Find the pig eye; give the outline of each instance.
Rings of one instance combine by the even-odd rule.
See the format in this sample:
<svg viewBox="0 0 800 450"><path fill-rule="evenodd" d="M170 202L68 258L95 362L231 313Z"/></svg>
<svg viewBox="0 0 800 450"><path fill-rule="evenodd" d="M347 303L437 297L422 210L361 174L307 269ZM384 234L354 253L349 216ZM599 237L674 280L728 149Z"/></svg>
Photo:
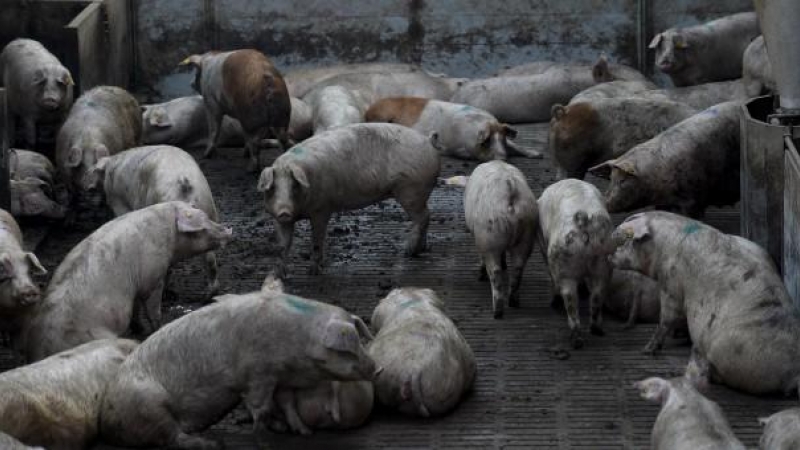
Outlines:
<svg viewBox="0 0 800 450"><path fill-rule="evenodd" d="M40 86L46 84L46 81L48 81L44 78L35 78L34 80L34 84Z"/></svg>

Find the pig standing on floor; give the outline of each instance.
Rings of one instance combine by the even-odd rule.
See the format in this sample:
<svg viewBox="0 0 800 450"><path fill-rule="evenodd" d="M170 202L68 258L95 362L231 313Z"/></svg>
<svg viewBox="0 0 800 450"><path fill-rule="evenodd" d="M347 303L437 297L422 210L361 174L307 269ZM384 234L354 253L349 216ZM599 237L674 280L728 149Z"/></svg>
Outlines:
<svg viewBox="0 0 800 450"><path fill-rule="evenodd" d="M22 346L29 361L34 361L91 340L119 336L127 330L135 309L143 307L152 328L159 328L161 320L161 302L164 279L170 265L178 261L218 248L230 238L232 231L210 220L204 212L185 203L176 201L158 204L123 215L103 225L71 250L56 270L49 284L43 300L31 312L32 317L22 331Z"/></svg>
<svg viewBox="0 0 800 450"><path fill-rule="evenodd" d="M539 199L539 242L553 282L554 294L562 297L567 311L571 345L579 349L584 343L580 327L580 321L578 313L579 285L584 283L590 293L591 333L597 335L603 335L602 324L602 310L612 269L607 258L612 249L610 236L613 226L609 215L605 208L601 193L591 184L576 179L567 179L555 183L546 188Z"/></svg>
<svg viewBox="0 0 800 450"><path fill-rule="evenodd" d="M604 303L605 308L614 315L627 320L625 328L632 328L637 323L659 323L661 303L666 302L670 305L675 304L669 300L662 301L662 297L669 295L661 289L656 281L637 272L629 270L614 270L608 289L608 295ZM674 315L680 313L675 310Z"/></svg>
<svg viewBox="0 0 800 450"><path fill-rule="evenodd" d="M70 202L74 205L77 197L73 192L80 191L84 175L100 158L118 153L128 148L138 146L141 140L142 120L139 105L135 98L123 89L111 86L101 86L92 89L85 93L77 100L64 124L58 133L56 151L56 164L64 184L70 193Z"/></svg>
<svg viewBox="0 0 800 450"><path fill-rule="evenodd" d="M137 345L135 341L123 339L107 339L90 342L52 356L36 363L10 370L0 374L0 434L5 433L29 445L40 445L50 450L81 450L91 446L98 432L98 423L102 397L109 382L117 375L120 365Z"/></svg>
<svg viewBox="0 0 800 450"><path fill-rule="evenodd" d="M288 71L284 76L288 90L291 96L302 98L319 84L326 80L342 74L377 73L401 73L424 72L420 66L412 64L392 63L362 63L360 64L352 64L329 66Z"/></svg>
<svg viewBox="0 0 800 450"><path fill-rule="evenodd" d="M9 163L11 199L11 214L17 217L24 216L38 216L56 219L63 218L66 214L66 199L61 195L64 191L56 180L56 169L47 157L37 152L18 149L9 149Z"/></svg>
<svg viewBox="0 0 800 450"><path fill-rule="evenodd" d="M74 83L70 73L55 56L37 41L19 38L10 42L0 54L0 74L6 91L9 116L20 119L27 145L31 148L36 148L37 123L61 123L69 111L73 101L73 89Z"/></svg>
<svg viewBox="0 0 800 450"><path fill-rule="evenodd" d="M759 422L764 428L759 444L759 450L797 450L800 446L800 408L792 408L774 414L768 417L763 418L759 418Z"/></svg>
<svg viewBox="0 0 800 450"><path fill-rule="evenodd" d="M123 364L117 378L110 383L103 401L100 419L100 432L103 439L112 445L131 446L176 446L180 448L221 448L212 441L193 435L215 424L242 401L253 417L257 439L276 407L280 406L290 427L299 430L304 427L293 402L275 405L275 388L307 389L332 381L372 381L377 367L359 340L370 337L369 331L361 319L338 307L270 290L253 293L218 297L218 303L191 312L165 326L147 339Z"/></svg>
<svg viewBox="0 0 800 450"><path fill-rule="evenodd" d="M430 213L427 206L428 197L435 186L440 169L440 156L428 138L408 128L391 124L356 124L335 129L313 137L295 146L276 159L272 166L262 170L257 188L259 192L264 192L266 209L275 219L275 228L282 248L281 259L275 271L281 279L286 275L285 265L291 246L295 222L306 217L311 220L313 248L309 272L316 275L320 272L324 258L324 242L328 220L334 212L361 208L388 198L394 198L412 219L413 224L405 251L410 257L425 251Z"/></svg>
<svg viewBox="0 0 800 450"><path fill-rule="evenodd" d="M692 380L685 378L674 378L669 380L653 377L635 383L634 387L638 389L642 398L651 402L660 403L662 407L654 425L651 438L651 450L683 450L692 449L715 450L745 450L744 446L735 436L719 405L703 396L692 384Z"/></svg>
<svg viewBox="0 0 800 450"><path fill-rule="evenodd" d="M765 92L777 93L775 80L772 71L771 62L769 59L767 50L763 36L759 36L749 44L743 56L743 71L742 75L745 91L748 97L764 96Z"/></svg>
<svg viewBox="0 0 800 450"><path fill-rule="evenodd" d="M13 217L7 212L0 208L0 280L4 280L0 285L0 331L13 333L21 327L26 318L27 311L40 301L40 290L31 278L31 272L41 275L47 274L47 270L42 266L38 259L33 253L24 251L22 247L23 241L22 232Z"/></svg>
<svg viewBox="0 0 800 450"><path fill-rule="evenodd" d="M769 255L758 245L741 237L725 234L709 226L685 217L662 211L654 211L631 216L617 228L612 237L617 248L611 259L616 268L637 271L656 280L669 295L662 298L660 323L645 351L654 352L662 347L665 336L686 317L693 346L691 360L686 371L697 371L733 388L754 394L762 394L774 392L797 393L800 376L800 317Z"/></svg>
<svg viewBox="0 0 800 450"><path fill-rule="evenodd" d="M84 180L84 188L88 190L102 187L107 202L116 216L159 203L173 201L182 201L202 210L214 223L220 220L208 182L192 156L177 147L165 146L145 146L124 151L114 156L102 158L87 174ZM210 299L219 289L216 255L212 250L205 254L208 279L207 295Z"/></svg>
<svg viewBox="0 0 800 450"><path fill-rule="evenodd" d="M523 271L534 245L535 232L538 222L538 209L535 196L528 185L525 177L519 169L502 161L494 161L480 164L470 176L466 184L464 203L466 226L474 237L477 249L481 259L481 277L488 276L491 283L493 312L495 318L502 318L505 302L514 307L519 307L519 292ZM510 274L506 271L507 257L510 265Z"/></svg>
<svg viewBox="0 0 800 450"><path fill-rule="evenodd" d="M517 136L517 131L506 124L500 123L497 119L487 112L471 106L417 97L397 97L377 101L367 111L365 117L367 122L382 122L395 123L409 127L427 136L436 133L434 145L446 155L464 159L472 159L482 161L488 161L492 159L506 159L508 154L519 154L532 158L542 158L541 152L515 145L511 140Z"/></svg>
<svg viewBox="0 0 800 450"><path fill-rule="evenodd" d="M727 102L707 109L675 125L648 141L638 145L618 158L607 161L590 169L593 174L611 179L606 195L606 203L609 211L613 213L633 210L651 205L661 208L674 208L682 214L694 217L701 217L709 205L721 206L733 204L739 200L740 192L739 172L740 162L739 102Z"/></svg>
<svg viewBox="0 0 800 450"><path fill-rule="evenodd" d="M742 57L749 43L760 34L758 20L755 12L745 12L727 16L702 24L684 28L671 28L656 35L648 47L655 50L655 67L670 77L674 85L678 87L739 78L742 76Z"/></svg>
<svg viewBox="0 0 800 450"><path fill-rule="evenodd" d="M442 415L453 409L465 393L471 389L476 375L476 363L474 355L469 345L450 318L444 312L444 303L431 289L401 288L392 290L378 305L373 313L371 323L376 335L368 349L370 355L383 370L375 380L375 391L379 402L409 415L425 417Z"/></svg>
<svg viewBox="0 0 800 450"><path fill-rule="evenodd" d="M369 105L367 101L359 91L354 91L339 85L325 86L313 90L304 97L304 101L310 106L313 112L313 133L317 134L335 128L347 125L364 122L364 113Z"/></svg>
<svg viewBox="0 0 800 450"><path fill-rule="evenodd" d="M557 177L583 179L588 169L600 163L622 155L633 147L657 135L677 123L693 115L697 111L683 104L669 101L650 100L634 98L612 98L586 101L563 106L559 104L553 105L548 145L551 154L557 165Z"/></svg>
<svg viewBox="0 0 800 450"><path fill-rule="evenodd" d="M540 74L530 75L508 75L465 82L452 96L451 102L470 105L486 111L501 121L511 123L539 122L549 120L551 116L551 107L558 103L565 104L575 95L593 85L618 79L625 79L626 73L618 74L610 69L605 58L601 57L593 67L580 65L574 66L555 66Z"/></svg>
<svg viewBox="0 0 800 450"><path fill-rule="evenodd" d="M246 137L246 149L250 157L250 169L254 171L258 169L259 143L270 135L275 136L284 149L289 148L288 129L291 117L291 102L285 83L281 74L266 56L257 50L246 49L227 52L210 52L200 55L193 55L185 59L180 65L192 65L196 71L194 86L197 91L203 95L208 119L209 140L203 157L210 157L218 145L224 116L229 116L239 121Z"/></svg>

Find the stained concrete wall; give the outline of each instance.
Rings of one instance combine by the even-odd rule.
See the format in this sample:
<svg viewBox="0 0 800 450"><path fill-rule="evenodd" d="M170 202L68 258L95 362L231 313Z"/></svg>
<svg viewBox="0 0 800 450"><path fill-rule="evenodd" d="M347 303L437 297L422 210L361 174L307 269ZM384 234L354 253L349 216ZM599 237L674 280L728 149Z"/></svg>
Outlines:
<svg viewBox="0 0 800 450"><path fill-rule="evenodd" d="M654 33L672 25L688 25L730 13L752 9L751 0L518 0L495 2L480 0L386 0L374 1L330 0L274 0L267 2L248 0L138 0L135 9L136 21L137 85L152 89L152 96L159 98L190 94L190 75L179 71L176 66L185 56L211 49L224 50L254 46L269 55L281 69L347 62L416 62L431 70L457 76L485 76L505 67L535 60L594 61L601 52L606 52L612 61L643 67L651 64L652 56L642 52Z"/></svg>

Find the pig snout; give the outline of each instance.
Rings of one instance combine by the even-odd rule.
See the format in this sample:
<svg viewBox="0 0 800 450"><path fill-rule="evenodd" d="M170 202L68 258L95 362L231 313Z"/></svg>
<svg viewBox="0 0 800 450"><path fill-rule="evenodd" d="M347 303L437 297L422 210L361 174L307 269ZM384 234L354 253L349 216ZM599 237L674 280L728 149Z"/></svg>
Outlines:
<svg viewBox="0 0 800 450"><path fill-rule="evenodd" d="M46 110L53 111L60 109L60 102L58 98L54 97L43 97L41 101L41 107Z"/></svg>
<svg viewBox="0 0 800 450"><path fill-rule="evenodd" d="M34 304L39 302L41 297L40 290L34 284L29 284L24 286L19 289L16 297L17 303L21 306L26 306Z"/></svg>

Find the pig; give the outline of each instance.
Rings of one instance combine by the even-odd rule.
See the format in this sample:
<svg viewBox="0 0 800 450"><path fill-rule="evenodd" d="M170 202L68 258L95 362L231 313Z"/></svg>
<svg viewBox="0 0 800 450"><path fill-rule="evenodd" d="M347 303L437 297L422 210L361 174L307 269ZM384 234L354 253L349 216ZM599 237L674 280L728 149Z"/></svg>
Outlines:
<svg viewBox="0 0 800 450"><path fill-rule="evenodd" d="M314 109L306 102L299 98L291 97L291 114L289 126L289 134L290 142L299 142L308 138L313 134L313 119Z"/></svg>
<svg viewBox="0 0 800 450"><path fill-rule="evenodd" d="M539 198L539 213L538 240L553 283L554 293L562 297L567 311L571 345L577 349L584 345L578 312L578 290L580 284L584 284L590 293L591 333L600 336L604 334L602 327L602 310L612 269L607 259L612 250L610 236L613 226L600 193L593 185L576 179L565 179L548 186Z"/></svg>
<svg viewBox="0 0 800 450"><path fill-rule="evenodd" d="M764 430L759 442L759 448L762 450L794 450L800 448L800 408L791 408L771 415L763 418L759 418L759 423L763 426Z"/></svg>
<svg viewBox="0 0 800 450"><path fill-rule="evenodd" d="M42 447L34 447L28 446L24 444L12 437L4 433L0 432L0 448L7 450L46 450Z"/></svg>
<svg viewBox="0 0 800 450"><path fill-rule="evenodd" d="M619 79L615 73L611 71L605 58L601 57L593 67L583 66L555 66L540 74L530 75L510 75L470 81L459 87L450 100L451 102L465 104L485 110L502 122L515 123L542 122L550 119L552 105L558 103L565 104L576 94L598 83Z"/></svg>
<svg viewBox="0 0 800 450"><path fill-rule="evenodd" d="M202 171L191 155L176 147L161 145L140 147L127 150L110 157L101 158L93 168L88 171L84 180L84 189L91 190L102 186L106 201L116 216L159 203L173 201L183 201L203 211L210 220L218 223L219 217L210 187ZM219 289L216 254L210 250L205 256L208 280L207 295L210 299Z"/></svg>
<svg viewBox="0 0 800 450"><path fill-rule="evenodd" d="M232 231L210 220L204 212L184 202L172 201L151 206L125 214L103 225L71 250L56 270L45 292L44 299L33 308L30 319L15 339L19 339L20 347L30 362L34 361L91 340L119 336L128 329L135 308L143 308L151 327L159 328L161 320L161 300L164 279L170 264L218 248L230 238Z"/></svg>
<svg viewBox="0 0 800 450"><path fill-rule="evenodd" d="M283 150L289 147L288 130L291 117L291 101L282 75L267 57L261 52L251 49L226 52L210 52L200 55L190 55L180 65L195 67L196 73L194 87L203 97L206 108L209 138L203 157L207 158L211 156L218 146L224 116L229 116L239 121L246 137L246 150L250 158L250 171L258 170L259 142L269 135L276 136Z"/></svg>
<svg viewBox="0 0 800 450"><path fill-rule="evenodd" d="M538 61L524 64L509 68L499 72L496 76L501 77L507 76L534 75L542 74L554 68L566 69L569 72L592 74L593 78L596 83L609 82L616 80L635 81L645 83L650 83L645 75L632 67L620 64L608 63L605 54L601 54L601 57L595 65L585 64L570 64L558 63L550 61Z"/></svg>
<svg viewBox="0 0 800 450"><path fill-rule="evenodd" d="M413 224L405 249L406 255L415 256L427 248L427 230L430 218L427 201L436 183L440 169L440 158L438 152L425 136L403 126L391 124L355 124L334 129L313 137L293 147L275 160L272 166L264 169L259 178L257 190L264 193L266 211L275 218L275 228L281 248L280 261L275 270L280 279L286 276L285 266L291 246L295 222L306 217L311 220L313 249L309 274L318 274L321 270L324 258L324 240L328 221L334 212L361 208L388 198L394 198L411 218Z"/></svg>
<svg viewBox="0 0 800 450"><path fill-rule="evenodd" d="M537 151L514 144L511 140L517 136L517 131L506 124L501 123L488 112L466 105L417 97L396 97L381 100L370 106L365 115L366 122L382 122L395 123L409 127L425 135L436 133L437 138L434 144L443 154L459 158L486 161L493 159L506 159L508 154L519 154L531 158L541 158L543 155Z"/></svg>
<svg viewBox="0 0 800 450"><path fill-rule="evenodd" d="M767 50L763 36L759 36L750 43L744 52L742 66L742 76L744 87L747 97L754 97L770 93L777 93L776 84Z"/></svg>
<svg viewBox="0 0 800 450"><path fill-rule="evenodd" d="M289 389L279 387L275 394L275 404L280 405L293 405L300 420L294 424L299 428L291 430L304 435L310 435L313 429L335 429L339 430L355 428L364 424L369 417L374 403L374 389L372 381L326 381L314 387L305 389ZM289 425L285 422L286 412L281 419L273 419L270 423L270 428L276 431L284 431Z"/></svg>
<svg viewBox="0 0 800 450"><path fill-rule="evenodd" d="M740 161L739 102L726 102L709 108L678 123L651 139L636 146L618 158L612 159L589 169L592 174L611 179L605 196L608 209L612 213L629 211L651 205L661 208L675 209L685 216L701 217L708 205L720 206L733 204L739 200L740 190L739 179Z"/></svg>
<svg viewBox="0 0 800 450"><path fill-rule="evenodd" d="M6 89L8 112L12 118L18 118L22 125L25 140L29 148L36 148L37 140L37 124L44 123L61 124L72 106L74 81L69 70L64 67L59 60L38 41L19 38L10 42L0 54L0 76Z"/></svg>
<svg viewBox="0 0 800 450"><path fill-rule="evenodd" d="M679 450L692 449L715 450L745 450L745 446L737 439L718 404L704 397L695 387L692 380L680 377L667 380L662 378L653 377L634 383L634 387L639 390L641 397L648 401L661 404L661 410L654 425L651 438L651 450Z"/></svg>
<svg viewBox="0 0 800 450"><path fill-rule="evenodd" d="M619 82L603 83L590 88L576 95L570 102L571 104L587 100L602 98L632 97L662 101L671 101L681 103L698 110L702 110L722 102L746 99L745 88L742 78L728 81L711 82L690 86L662 89L643 89L629 83L639 83L637 82ZM627 83L616 85L614 83Z"/></svg>
<svg viewBox="0 0 800 450"><path fill-rule="evenodd" d="M294 97L302 98L320 83L330 78L343 74L374 73L403 73L424 72L420 66L413 64L391 63L361 63L301 69L289 71L285 74L285 79L289 93Z"/></svg>
<svg viewBox="0 0 800 450"><path fill-rule="evenodd" d="M102 402L99 432L106 443L119 446L175 446L179 448L220 448L214 441L194 435L216 423L242 401L254 420L257 438L276 409L275 388L307 389L332 381L372 381L378 368L359 339L372 337L363 321L339 307L270 290L217 297L217 302L182 316L153 334L136 349L123 364L116 378L111 381ZM288 402L280 405L292 429L300 429L304 426L293 403Z"/></svg>
<svg viewBox="0 0 800 450"><path fill-rule="evenodd" d="M381 72L342 74L327 79L316 86L315 91L325 87L338 85L359 93L368 106L377 101L386 98L411 96L442 100L449 100L458 87L464 83L464 79L440 77L423 71L419 72Z"/></svg>
<svg viewBox="0 0 800 450"><path fill-rule="evenodd" d="M453 409L464 394L471 390L476 376L476 361L471 348L450 318L444 313L445 303L432 289L411 288L401 288L392 290L375 308L371 321L375 337L368 347L368 352L382 370L374 381L376 397L380 403L408 415L423 417L441 416Z"/></svg>
<svg viewBox="0 0 800 450"><path fill-rule="evenodd" d="M360 91L354 91L339 85L325 86L313 90L304 97L304 101L310 106L313 112L313 133L317 134L334 128L351 124L364 122L364 113L369 105Z"/></svg>
<svg viewBox="0 0 800 450"><path fill-rule="evenodd" d="M51 450L81 450L89 447L97 436L101 399L107 385L116 375L122 362L134 350L138 342L125 339L104 339L86 343L77 347L57 354L36 363L7 371L0 375L0 432L5 433L28 445L39 445Z"/></svg>
<svg viewBox="0 0 800 450"><path fill-rule="evenodd" d="M588 169L610 159L621 156L636 145L653 137L694 114L696 110L686 105L669 101L632 98L610 98L571 103L565 106L559 104L553 105L550 123L548 146L550 153L557 165L557 175L558 179L571 178L583 179Z"/></svg>
<svg viewBox="0 0 800 450"><path fill-rule="evenodd" d="M41 300L40 289L32 279L30 274L41 275L46 275L47 271L42 265L34 253L24 251L22 246L23 242L22 233L16 221L7 211L0 209L0 281L0 331L12 332L19 327L18 320L25 320L26 312Z"/></svg>
<svg viewBox="0 0 800 450"><path fill-rule="evenodd" d="M661 303L674 304L670 299L661 301L663 297L668 296L659 286L656 281L637 272L629 270L614 270L609 284L607 297L604 304L606 310L616 316L627 320L625 328L633 328L637 323L659 323ZM677 311L673 313L678 315Z"/></svg>
<svg viewBox="0 0 800 450"><path fill-rule="evenodd" d="M75 205L85 173L102 157L109 156L139 145L141 140L142 122L139 105L136 99L122 88L110 86L98 86L86 92L78 98L57 136L55 162L62 181L69 193L71 206Z"/></svg>
<svg viewBox="0 0 800 450"><path fill-rule="evenodd" d="M663 298L659 325L644 351L654 354L663 344L664 338L675 325L686 318L693 349L687 372L692 371L733 388L753 394L797 392L800 371L800 319L777 270L766 251L754 243L738 236L728 235L693 219L663 211L653 211L629 216L611 236L616 249L610 259L615 268L637 271L656 280L669 295Z"/></svg>
<svg viewBox="0 0 800 450"><path fill-rule="evenodd" d="M38 216L55 219L63 219L67 214L65 192L62 185L58 182L54 166L46 156L36 152L19 149L9 149L9 170L10 174L11 212L15 217L28 216Z"/></svg>
<svg viewBox="0 0 800 450"><path fill-rule="evenodd" d="M481 277L488 276L491 283L493 312L495 318L502 318L506 301L513 307L519 307L519 292L523 271L534 245L535 229L538 222L538 209L536 199L521 171L515 167L502 161L492 161L478 165L465 183L464 206L466 226L474 237L477 249L481 259ZM507 257L510 264L510 275L506 268Z"/></svg>
<svg viewBox="0 0 800 450"><path fill-rule="evenodd" d="M657 34L649 44L649 48L655 51L655 60L656 68L668 75L674 85L678 87L739 78L742 74L742 61L744 52L752 40L760 35L758 20L755 12L744 12L727 16L698 25L682 28L672 28Z"/></svg>
<svg viewBox="0 0 800 450"><path fill-rule="evenodd" d="M641 95L641 93L658 89L657 85L649 81L634 80L630 81L624 80L617 80L608 82L600 83L590 87L576 94L569 102L569 104L586 101L601 99L625 97L635 97Z"/></svg>

